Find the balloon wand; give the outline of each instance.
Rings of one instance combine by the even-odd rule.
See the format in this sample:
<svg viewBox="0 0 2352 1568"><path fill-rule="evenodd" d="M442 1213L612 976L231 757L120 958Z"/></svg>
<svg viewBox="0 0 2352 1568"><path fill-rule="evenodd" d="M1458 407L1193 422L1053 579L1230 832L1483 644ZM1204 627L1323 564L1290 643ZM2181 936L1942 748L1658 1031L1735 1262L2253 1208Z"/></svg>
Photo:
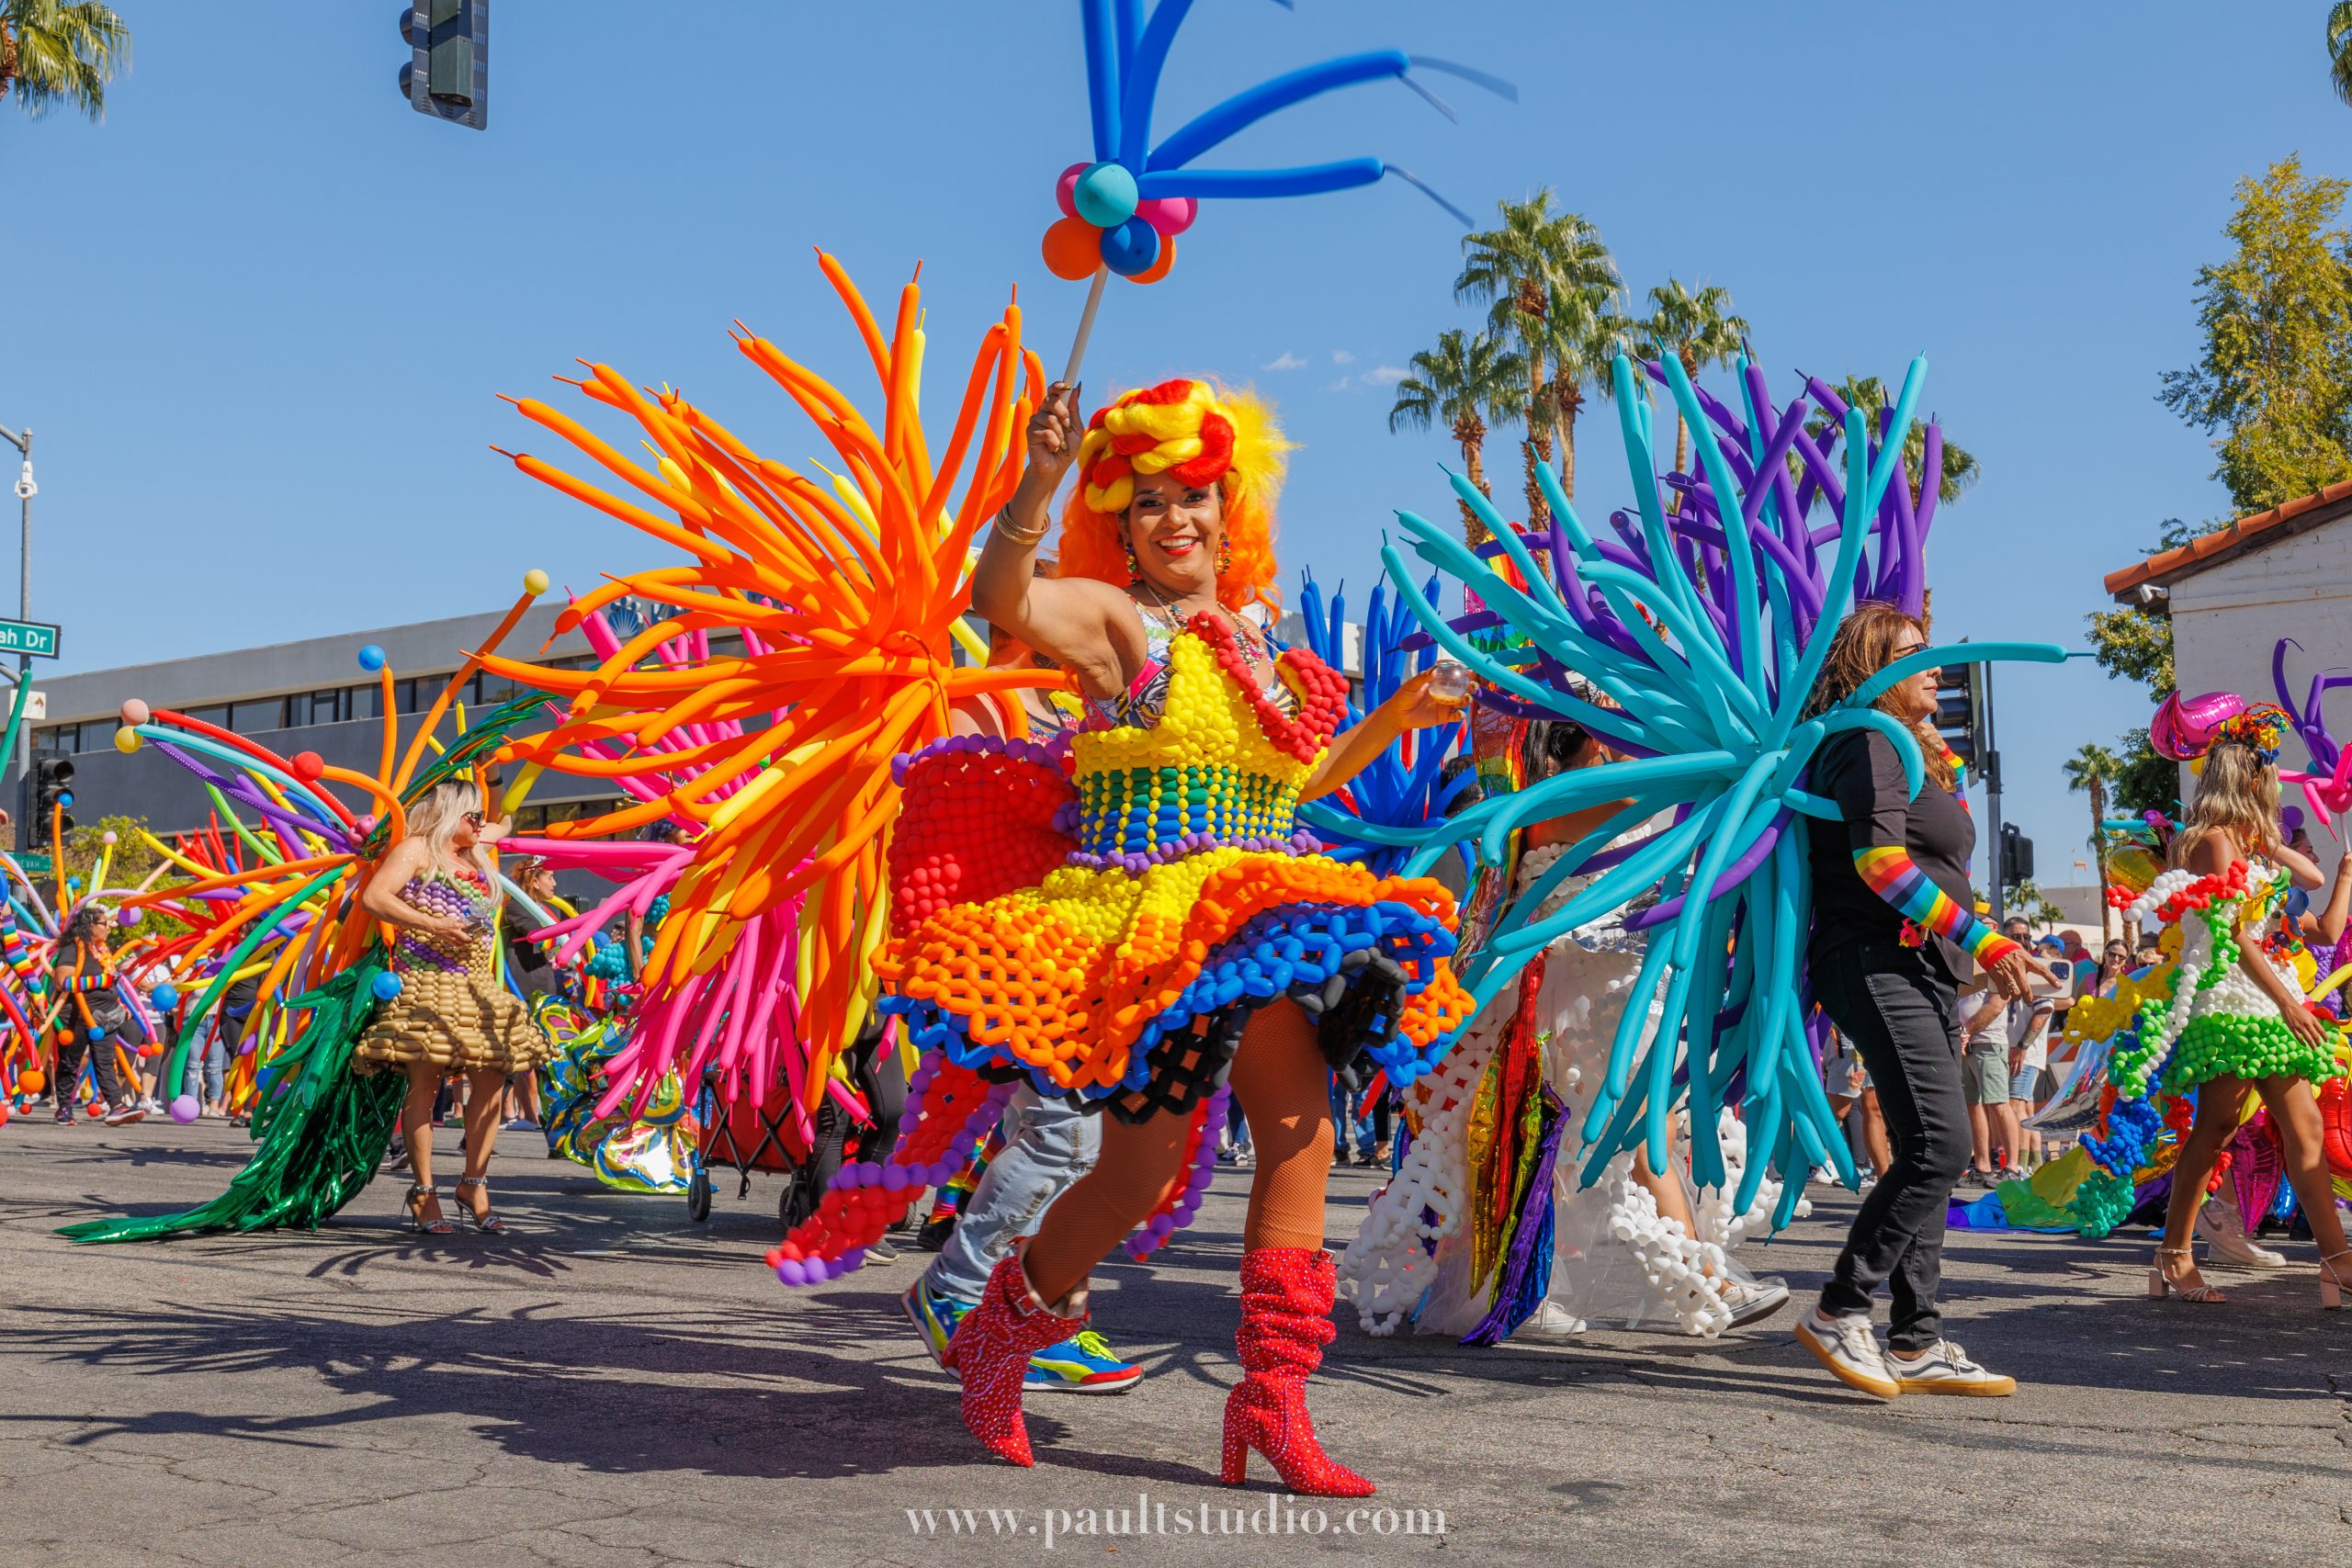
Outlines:
<svg viewBox="0 0 2352 1568"><path fill-rule="evenodd" d="M1098 310L1102 299L1110 270L1107 265L1096 268L1061 381L1064 385L1074 386L1093 329Z"/></svg>
<svg viewBox="0 0 2352 1568"><path fill-rule="evenodd" d="M1068 282L1091 277L1091 287L1062 380L1074 385L1109 273L1148 286L1167 276L1176 259L1175 239L1192 225L1204 197L1295 197L1363 186L1394 175L1431 198L1466 230L1475 220L1408 172L1369 156L1295 167L1199 170L1192 161L1285 108L1328 92L1381 80L1396 79L1451 120L1455 112L1410 73L1415 67L1459 78L1515 102L1517 89L1503 80L1446 61L1386 49L1353 54L1283 73L1227 97L1153 144L1150 137L1158 94L1174 38L1193 0L1167 0L1152 8L1146 24L1143 0L1080 0L1092 157L1068 164L1055 183L1055 198L1061 216L1046 231L1040 245L1047 270Z"/></svg>

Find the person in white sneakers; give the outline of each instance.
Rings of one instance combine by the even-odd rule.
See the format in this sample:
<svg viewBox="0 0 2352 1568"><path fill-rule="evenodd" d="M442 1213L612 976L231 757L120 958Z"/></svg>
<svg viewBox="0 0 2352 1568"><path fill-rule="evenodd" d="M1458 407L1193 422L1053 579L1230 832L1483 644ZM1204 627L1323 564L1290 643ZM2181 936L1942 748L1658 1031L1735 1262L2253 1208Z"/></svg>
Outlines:
<svg viewBox="0 0 2352 1568"><path fill-rule="evenodd" d="M1862 1204L1819 1302L1795 1326L1798 1342L1845 1384L1883 1399L1908 1393L2007 1395L2015 1380L1988 1371L1942 1334L1938 1301L1948 1201L1970 1157L1970 1121L1962 1092L1957 976L1966 953L1986 972L1997 995L2022 996L2031 975L2048 970L1975 917L1966 867L1976 832L1957 791L1957 764L1934 731L1938 671L1930 666L1890 686L1874 705L1916 736L1928 775L1914 797L1895 746L1875 728L1847 731L1822 747L1806 787L1838 805L1845 830L1824 821L1808 835L1815 923L1806 959L1814 997L1866 1065L1885 1117L1894 1156ZM1890 604L1860 604L1835 633L1809 711L1833 707L1890 664L1928 647L1920 623ZM1883 1283L1894 1296L1887 1350L1882 1352L1870 1318L1871 1296Z"/></svg>

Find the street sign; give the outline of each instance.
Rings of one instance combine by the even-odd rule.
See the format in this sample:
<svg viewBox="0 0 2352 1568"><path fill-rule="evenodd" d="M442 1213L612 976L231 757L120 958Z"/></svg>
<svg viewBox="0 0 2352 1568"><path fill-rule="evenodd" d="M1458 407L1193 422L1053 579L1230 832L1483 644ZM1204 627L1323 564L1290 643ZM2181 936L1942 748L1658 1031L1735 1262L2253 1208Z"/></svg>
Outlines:
<svg viewBox="0 0 2352 1568"><path fill-rule="evenodd" d="M60 627L52 625L0 619L0 653L14 653L53 659L59 656Z"/></svg>
<svg viewBox="0 0 2352 1568"><path fill-rule="evenodd" d="M16 856L17 863L28 875L45 876L53 874L54 867L52 856L47 853L26 852Z"/></svg>

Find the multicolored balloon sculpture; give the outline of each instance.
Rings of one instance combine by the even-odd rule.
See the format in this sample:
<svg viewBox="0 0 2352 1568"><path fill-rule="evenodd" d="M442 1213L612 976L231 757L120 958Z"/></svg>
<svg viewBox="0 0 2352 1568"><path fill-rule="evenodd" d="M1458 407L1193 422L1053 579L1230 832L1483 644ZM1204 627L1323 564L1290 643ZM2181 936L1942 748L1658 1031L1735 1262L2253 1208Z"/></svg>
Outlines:
<svg viewBox="0 0 2352 1568"><path fill-rule="evenodd" d="M1496 533L1502 559L1492 567L1442 527L1400 512L1414 554L1474 592L1484 610L1451 618L1417 589L1396 546L1383 547L1388 572L1433 640L1488 682L1477 700L1516 716L1572 719L1628 759L1573 772L1484 803L1430 832L1408 870L1426 870L1451 841L1476 840L1484 860L1498 863L1514 829L1611 801L1628 801L1514 902L1462 976L1483 1006L1554 938L1655 889L1659 900L1624 923L1654 930L1586 1126L1588 1182L1620 1151L1645 1145L1661 1171L1670 1111L1686 1091L1691 1110L1693 1175L1701 1186L1724 1186L1725 1164L1713 1130L1720 1106L1738 1104L1754 1148L1733 1206L1745 1210L1770 1168L1787 1178L1775 1224L1792 1213L1804 1171L1830 1162L1851 1181L1850 1157L1832 1122L1804 1026L1800 951L1809 924L1806 818L1838 818L1838 807L1805 788L1809 763L1826 739L1852 728L1878 729L1894 748L1916 794L1925 765L1908 728L1870 705L1892 684L1931 666L1993 660L2064 660L2064 649L2027 642L1943 645L1895 661L1827 713L1804 713L1837 624L1851 599L1875 593L1914 605L1925 594L1923 504L1891 495L1926 371L1916 360L1876 442L1858 410L1842 409L1842 465L1803 436L1819 385L1776 411L1754 365L1737 362L1744 418L1700 393L1675 359L1650 368L1696 434L1697 475L1659 477L1649 402L1623 355L1611 371L1636 511L1612 543L1593 536L1545 465L1538 479L1555 518L1547 536L1521 536L1465 479L1453 477L1454 494ZM1564 878L1581 871L1594 879L1547 919L1533 914ZM1806 517L1814 501L1827 502L1836 521L1816 531ZM1470 634L1501 627L1506 646L1489 652Z"/></svg>
<svg viewBox="0 0 2352 1568"><path fill-rule="evenodd" d="M2281 637L2275 646L2272 665L2275 690L2297 736L2304 742L2312 771L2280 768L2281 782L2301 787L2311 808L2329 821L2340 843L2346 841L2341 819L2352 807L2352 749L2346 749L2332 736L2325 720L2324 704L2327 691L2352 685L2352 672L2336 667L2312 676L2303 705L2298 705L2290 691L2286 671L2288 648L2301 649L2293 639Z"/></svg>
<svg viewBox="0 0 2352 1568"><path fill-rule="evenodd" d="M595 670L552 671L490 658L486 668L540 684L565 699L554 727L505 744L502 761L622 784L639 798L619 811L550 827L544 846L628 868L623 897L672 899L646 968L639 1031L610 1066L612 1097L708 1061L763 1078L763 1053L782 1039L759 1016L789 1001L795 1103L813 1113L839 1056L864 1026L875 991L867 959L888 928L885 843L901 802L890 759L947 738L955 702L1064 680L1058 673L973 668L955 657L972 538L1012 494L1023 456L1018 431L1042 398L1044 378L1012 305L981 338L949 437L935 452L919 411L925 348L917 286L904 288L888 336L832 257L818 258L864 341L883 392L883 418L871 424L833 384L748 333L737 344L808 414L842 465L815 478L760 453L676 392L646 393L602 364L575 385L590 400L633 420L656 460L643 467L564 413L528 398L516 407L661 510L650 510L528 454L508 454L519 469L678 550L684 561L622 576L572 602L558 624L578 626L631 594L667 607L667 614L607 651ZM679 829L679 846L578 843L660 822ZM718 636L740 637L741 653L712 649ZM1016 702L1004 705L1015 728L1026 729Z"/></svg>
<svg viewBox="0 0 2352 1568"><path fill-rule="evenodd" d="M1515 101L1517 90L1503 80L1447 62L1388 49L1337 58L1272 77L1210 107L1152 146L1152 121L1170 52L1192 6L1192 0L1158 0L1147 17L1145 0L1080 0L1093 158L1067 166L1056 181L1055 199L1063 215L1046 231L1040 246L1048 270L1066 280L1094 279L1062 379L1074 381L1107 277L1113 274L1147 285L1168 276L1176 256L1175 238L1192 226L1203 198L1295 197L1352 188L1392 175L1416 186L1468 230L1474 220L1410 173L1373 156L1272 169L1205 170L1190 167L1193 160L1283 109L1335 89L1393 77L1452 118L1453 110L1409 73L1415 68L1454 75Z"/></svg>
<svg viewBox="0 0 2352 1568"><path fill-rule="evenodd" d="M1338 88L1390 78L1401 81L1451 118L1452 111L1408 74L1414 67L1453 74L1515 100L1515 89L1498 79L1442 61L1387 49L1329 60L1268 79L1207 109L1152 146L1152 121L1169 55L1193 0L1159 0L1147 19L1144 0L1080 0L1093 158L1067 167L1056 182L1055 198L1064 216L1046 231L1042 250L1056 275L1074 281L1106 270L1142 284L1159 280L1174 264L1174 237L1191 226L1204 197L1276 197L1317 194L1369 185L1391 174L1414 184L1469 229L1473 221L1406 172L1372 156L1275 169L1200 170L1187 165L1237 134L1287 107Z"/></svg>

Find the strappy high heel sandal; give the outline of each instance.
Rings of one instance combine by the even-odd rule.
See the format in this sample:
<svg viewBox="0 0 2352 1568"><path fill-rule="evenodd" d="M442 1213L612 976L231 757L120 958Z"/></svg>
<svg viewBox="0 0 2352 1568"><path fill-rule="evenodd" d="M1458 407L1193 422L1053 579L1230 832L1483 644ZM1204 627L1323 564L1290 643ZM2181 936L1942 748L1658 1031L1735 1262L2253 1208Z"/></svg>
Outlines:
<svg viewBox="0 0 2352 1568"><path fill-rule="evenodd" d="M418 1233L432 1235L447 1235L454 1233L454 1226L445 1216L427 1221L422 1212L422 1201L426 1199L438 1200L440 1194L437 1189L423 1183L415 1183L409 1188L404 1198L413 1230Z"/></svg>
<svg viewBox="0 0 2352 1568"><path fill-rule="evenodd" d="M2352 1258L2352 1247L2334 1254L2324 1256L2321 1260L2321 1302L2324 1309L2334 1310L2342 1309L2344 1289L2348 1282L2352 1282L2352 1262L2344 1262ZM2338 1272L2338 1263L2345 1263L2344 1271Z"/></svg>
<svg viewBox="0 0 2352 1568"><path fill-rule="evenodd" d="M460 1178L455 1185L460 1192L469 1187L482 1189L486 1205L480 1215L476 1215L470 1205L461 1201L460 1211L477 1234L503 1235L507 1228L502 1217L487 1204L487 1177Z"/></svg>
<svg viewBox="0 0 2352 1568"><path fill-rule="evenodd" d="M2200 1282L2193 1285L2184 1285L2172 1279L2165 1270L2163 1258L2177 1258L2193 1262L2191 1247L2172 1248L2159 1247L2155 1252L2156 1260L2148 1270L2148 1299L2161 1300L2171 1294L2177 1294L2185 1302L2202 1303L2222 1303L2228 1299L2219 1288Z"/></svg>

